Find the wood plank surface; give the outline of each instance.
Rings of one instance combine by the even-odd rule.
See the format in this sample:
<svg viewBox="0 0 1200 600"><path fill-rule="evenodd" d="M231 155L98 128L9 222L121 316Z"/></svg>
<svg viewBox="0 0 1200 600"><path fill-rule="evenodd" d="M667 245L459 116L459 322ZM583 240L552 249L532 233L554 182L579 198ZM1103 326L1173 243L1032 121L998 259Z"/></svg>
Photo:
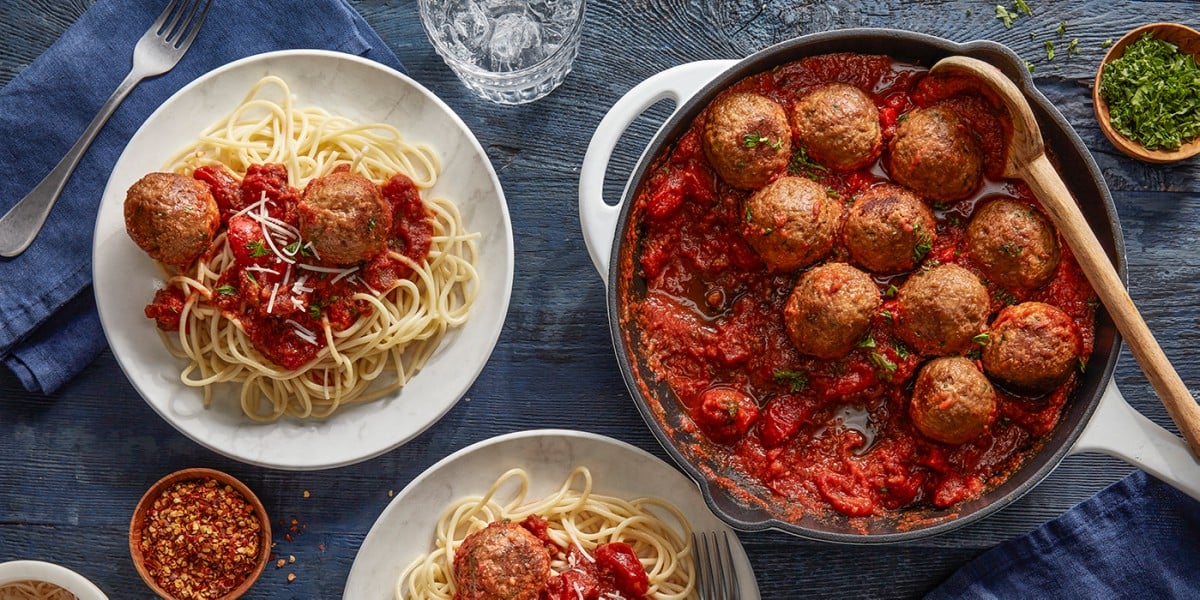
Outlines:
<svg viewBox="0 0 1200 600"><path fill-rule="evenodd" d="M1020 17L1009 30L993 16L994 3L976 1L734 0L589 0L582 50L563 87L537 103L512 108L488 104L467 92L431 48L420 26L415 3L409 0L352 0L413 76L447 102L476 134L496 168L508 198L516 245L516 270L510 309L496 352L465 399L425 433L399 449L357 465L313 473L282 472L245 465L210 452L176 432L138 397L107 350L65 389L50 397L27 393L7 370L0 373L0 561L22 558L55 561L83 573L114 598L149 597L128 557L126 532L133 505L154 479L181 467L208 466L232 472L258 493L277 522L278 554L297 559L280 570L271 565L247 598L339 598L359 544L392 495L438 459L466 445L502 433L537 427L573 428L614 436L668 459L640 418L621 378L609 336L604 289L588 258L580 232L577 203L579 169L589 138L609 107L634 85L663 69L694 60L741 57L796 35L847 27L886 27L919 31L959 41L990 39L1007 45L1034 65L1037 85L1073 125L1097 160L1115 199L1126 239L1130 293L1186 383L1200 387L1198 296L1200 286L1200 163L1194 160L1166 167L1140 164L1117 153L1095 125L1090 99L1090 83L1104 51L1103 43L1144 22L1161 20L1200 25L1193 2L1098 0L1030 1L1035 15ZM981 522L949 534L899 546L841 546L805 541L777 532L741 534L765 598L917 598L981 551L1038 526L1128 473L1130 466L1102 455L1069 456L1046 481L1008 508ZM90 0L0 2L0 86L39 55L91 4ZM633 127L619 147L605 186L607 197L616 198L642 149L671 107L659 105ZM1128 399L1152 420L1171 428L1169 420L1126 350L1115 378ZM300 533L290 542L281 537L294 518ZM1057 57L1047 61L1044 43L1055 42ZM1065 48L1075 38L1080 52L1070 56Z"/></svg>

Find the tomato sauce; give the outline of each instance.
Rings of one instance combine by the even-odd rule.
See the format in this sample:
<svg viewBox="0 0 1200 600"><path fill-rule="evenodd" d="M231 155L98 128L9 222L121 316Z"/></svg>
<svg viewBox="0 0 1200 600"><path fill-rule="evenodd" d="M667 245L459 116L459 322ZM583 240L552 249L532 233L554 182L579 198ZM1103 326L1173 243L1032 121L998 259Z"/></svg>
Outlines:
<svg viewBox="0 0 1200 600"><path fill-rule="evenodd" d="M913 427L908 409L914 375L927 358L906 347L896 335L897 291L909 275L874 276L884 299L862 344L844 357L827 361L799 354L786 333L782 312L799 273L771 273L739 233L742 203L751 192L730 188L710 167L700 145L705 119L704 111L674 145L653 163L633 202L632 225L621 261L621 319L627 342L649 367L639 384L649 402L677 402L690 418L671 426L705 439L696 452L731 477L725 482L741 498L735 478L770 490L776 509L795 516L897 516L918 507L951 507L1003 482L1045 443L1078 383L1078 372L1054 392L1035 398L1016 396L998 387L999 415L988 432L968 443L954 447L927 439ZM1075 321L1082 341L1081 368L1092 351L1096 297L1066 245L1052 281L1035 290L1005 289L987 279L966 253L966 225L979 202L1003 197L1038 205L1025 182L1000 178L1011 128L1002 112L968 80L927 76L927 70L886 57L843 54L807 58L740 81L726 91L755 91L788 108L812 88L834 80L852 84L867 92L879 109L885 148L906 111L938 103L950 105L979 139L985 162L984 184L973 197L949 205L933 204L939 233L923 264L954 263L978 274L990 292L992 317L1005 305L1034 300L1058 306ZM890 178L881 159L855 172L836 172L815 164L797 150L787 172L812 178L849 204L858 190ZM850 260L839 238L827 260ZM651 387L668 387L673 398L657 398ZM751 401L735 401L738 392Z"/></svg>
<svg viewBox="0 0 1200 600"><path fill-rule="evenodd" d="M412 269L386 251L352 268L322 264L317 250L296 237L281 241L277 233L268 241L269 228L262 224L259 209L244 210L266 198L263 210L273 221L298 231L297 204L303 194L289 185L286 167L280 164L251 165L240 182L223 166L199 167L192 176L209 184L221 213L221 228L235 260L221 271L210 300L226 318L238 321L256 349L272 362L287 369L297 369L314 359L327 344L323 329L326 324L335 331L348 328L374 309L368 302L352 298L357 293L382 293L392 288L398 280L409 277ZM381 193L394 212L388 242L389 249L417 263L424 263L432 242L433 222L420 200L417 186L406 176L398 173L381 186ZM159 293L145 311L163 330L177 330L184 297L178 289L170 288ZM208 261L222 250L217 245L202 259ZM279 254L292 258L292 265Z"/></svg>
<svg viewBox="0 0 1200 600"><path fill-rule="evenodd" d="M548 536L548 521L537 515L530 515L519 524L532 533L555 554L565 554L568 568L551 576L543 589L539 590L538 600L564 600L618 598L641 600L645 598L650 586L649 577L632 547L622 542L603 543L594 548L591 558L574 546L563 549Z"/></svg>

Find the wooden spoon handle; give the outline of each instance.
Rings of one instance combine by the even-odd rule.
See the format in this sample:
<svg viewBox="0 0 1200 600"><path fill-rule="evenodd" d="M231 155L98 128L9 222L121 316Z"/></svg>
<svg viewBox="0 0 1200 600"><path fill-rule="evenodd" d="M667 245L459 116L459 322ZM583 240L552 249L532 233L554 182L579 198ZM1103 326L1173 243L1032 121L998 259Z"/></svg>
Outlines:
<svg viewBox="0 0 1200 600"><path fill-rule="evenodd" d="M1026 165L1026 180L1059 230L1091 284L1112 317L1119 331L1176 425L1188 442L1194 457L1200 457L1200 406L1172 366L1138 311L1108 257L1057 172L1043 153Z"/></svg>

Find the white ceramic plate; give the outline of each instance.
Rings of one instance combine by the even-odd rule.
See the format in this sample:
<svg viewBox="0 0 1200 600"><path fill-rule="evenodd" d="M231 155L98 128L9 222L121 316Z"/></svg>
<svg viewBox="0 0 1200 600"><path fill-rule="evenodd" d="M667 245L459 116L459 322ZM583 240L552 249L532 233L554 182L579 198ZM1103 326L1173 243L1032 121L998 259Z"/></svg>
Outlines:
<svg viewBox="0 0 1200 600"><path fill-rule="evenodd" d="M46 562L30 560L17 560L0 563L0 587L6 584L29 580L42 581L54 584L69 591L81 600L108 600L107 596L93 583L78 573L62 566Z"/></svg>
<svg viewBox="0 0 1200 600"><path fill-rule="evenodd" d="M434 548L434 527L444 508L459 497L484 493L496 479L508 469L519 466L530 473L531 483L528 499L536 499L556 490L576 466L588 466L592 474L595 492L627 498L654 496L666 499L679 508L695 531L726 531L730 533L739 580L741 600L758 600L759 593L752 569L744 550L731 529L711 513L695 483L671 466L639 448L605 436L569 430L532 430L495 437L473 444L441 460L412 481L388 505L371 528L355 558L343 595L344 600L392 600L399 575L412 560Z"/></svg>
<svg viewBox="0 0 1200 600"><path fill-rule="evenodd" d="M218 68L181 89L152 114L132 138L113 169L102 199L96 222L93 266L94 290L104 331L121 368L145 401L182 433L212 450L247 463L280 469L309 470L347 465L382 454L408 441L439 419L464 395L484 366L500 334L510 298L513 274L513 240L507 206L499 181L482 147L459 117L435 95L405 75L377 63L351 55L315 50L296 50L255 55ZM270 424L257 424L241 414L236 384L218 388L212 407L202 408L200 391L179 382L182 363L167 352L143 309L164 282L153 261L132 242L124 230L123 205L126 189L146 173L162 169L167 158L236 105L256 81L270 73L287 80L300 105L318 105L334 113L361 121L386 122L398 127L409 142L429 142L441 155L444 171L431 193L453 199L461 210L467 230L480 232L478 268L481 290L466 325L450 331L428 363L395 396L343 410L320 422L286 418Z"/></svg>

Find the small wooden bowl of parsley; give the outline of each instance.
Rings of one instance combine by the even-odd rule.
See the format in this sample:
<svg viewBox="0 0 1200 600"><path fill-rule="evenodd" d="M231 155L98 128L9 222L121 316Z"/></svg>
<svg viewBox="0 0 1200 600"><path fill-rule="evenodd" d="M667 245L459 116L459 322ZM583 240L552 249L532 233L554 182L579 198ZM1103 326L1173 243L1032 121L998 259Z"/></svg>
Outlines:
<svg viewBox="0 0 1200 600"><path fill-rule="evenodd" d="M1093 101L1096 116L1103 133L1123 153L1146 162L1167 163L1188 158L1200 152L1200 50L1200 33L1183 25L1171 23L1153 23L1134 29L1110 47L1095 78Z"/></svg>

